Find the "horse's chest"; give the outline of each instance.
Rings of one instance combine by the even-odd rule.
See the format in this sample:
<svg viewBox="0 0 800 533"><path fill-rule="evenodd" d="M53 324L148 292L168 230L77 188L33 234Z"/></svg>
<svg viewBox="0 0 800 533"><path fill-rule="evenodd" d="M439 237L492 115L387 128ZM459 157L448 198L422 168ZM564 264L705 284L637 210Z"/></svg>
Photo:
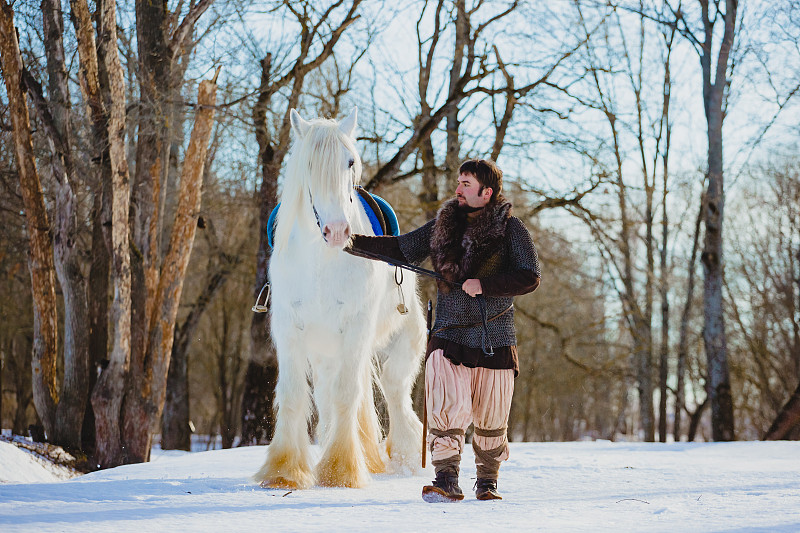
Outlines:
<svg viewBox="0 0 800 533"><path fill-rule="evenodd" d="M372 265L353 265L346 262L328 264L323 268L315 268L319 263L311 258L306 258L307 262L299 261L295 263L295 268L281 268L272 272L274 288L277 297L296 316L302 316L307 321L323 320L329 322L336 322L361 311L364 300L370 292L370 281L369 268L365 269L358 267Z"/></svg>

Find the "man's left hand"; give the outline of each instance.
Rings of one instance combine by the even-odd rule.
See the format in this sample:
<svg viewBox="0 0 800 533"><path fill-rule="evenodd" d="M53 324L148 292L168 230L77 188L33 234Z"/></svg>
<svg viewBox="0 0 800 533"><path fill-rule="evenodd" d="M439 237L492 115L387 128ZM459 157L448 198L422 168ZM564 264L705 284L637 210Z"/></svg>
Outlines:
<svg viewBox="0 0 800 533"><path fill-rule="evenodd" d="M472 297L482 294L482 288L481 283L479 279L467 279L462 285L462 290Z"/></svg>

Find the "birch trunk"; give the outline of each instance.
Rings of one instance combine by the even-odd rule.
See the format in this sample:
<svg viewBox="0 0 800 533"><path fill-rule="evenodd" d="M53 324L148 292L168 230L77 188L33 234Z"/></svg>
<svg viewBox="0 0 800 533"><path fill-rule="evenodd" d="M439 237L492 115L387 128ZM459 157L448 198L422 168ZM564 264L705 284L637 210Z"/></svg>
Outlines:
<svg viewBox="0 0 800 533"><path fill-rule="evenodd" d="M198 92L198 109L194 126L184 160L177 211L153 306L153 317L150 323L145 363L145 379L131 380L125 399L124 426L125 441L129 460L137 462L148 461L153 432L162 413L166 396L166 386L175 325L185 275L195 236L200 205L203 173L213 122L214 110L216 103L216 74L214 79L201 82Z"/></svg>
<svg viewBox="0 0 800 533"><path fill-rule="evenodd" d="M22 64L13 17L13 11L5 0L0 0L0 53L9 104L13 133L14 150L17 162L30 245L29 266L33 293L34 333L32 366L34 404L47 434L52 435L55 429L55 411L58 400L58 391L56 386L57 330L57 317L53 247L49 231L50 227L39 178L34 159L29 115L25 97L22 91Z"/></svg>

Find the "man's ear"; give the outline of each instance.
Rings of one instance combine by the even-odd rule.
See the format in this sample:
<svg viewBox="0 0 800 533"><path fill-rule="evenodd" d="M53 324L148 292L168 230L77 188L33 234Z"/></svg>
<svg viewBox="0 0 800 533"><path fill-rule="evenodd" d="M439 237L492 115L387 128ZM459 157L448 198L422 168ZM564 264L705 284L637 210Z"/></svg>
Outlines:
<svg viewBox="0 0 800 533"><path fill-rule="evenodd" d="M493 193L493 189L489 187L485 187L484 190L484 197L487 201L491 198Z"/></svg>

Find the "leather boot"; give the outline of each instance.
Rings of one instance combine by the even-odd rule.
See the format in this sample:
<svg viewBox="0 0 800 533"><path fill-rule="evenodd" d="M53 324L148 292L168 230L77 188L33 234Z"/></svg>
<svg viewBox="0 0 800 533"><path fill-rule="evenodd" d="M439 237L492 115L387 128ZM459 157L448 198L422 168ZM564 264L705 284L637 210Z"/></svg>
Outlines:
<svg viewBox="0 0 800 533"><path fill-rule="evenodd" d="M458 467L446 467L436 472L436 478L431 485L424 486L422 490L422 496L423 500L429 503L433 503L454 502L463 500L464 496L462 491L458 484L458 476L459 472Z"/></svg>
<svg viewBox="0 0 800 533"><path fill-rule="evenodd" d="M478 478L475 485L476 498L479 500L497 500L502 498L497 489L497 479Z"/></svg>

